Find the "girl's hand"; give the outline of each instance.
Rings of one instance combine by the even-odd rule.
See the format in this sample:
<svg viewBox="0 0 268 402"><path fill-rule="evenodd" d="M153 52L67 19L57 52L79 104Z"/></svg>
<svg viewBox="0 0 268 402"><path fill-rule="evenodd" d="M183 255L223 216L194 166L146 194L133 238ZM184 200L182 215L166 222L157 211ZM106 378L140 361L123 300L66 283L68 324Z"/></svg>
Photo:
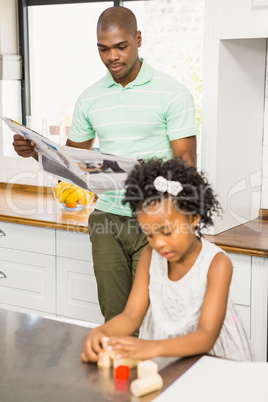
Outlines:
<svg viewBox="0 0 268 402"><path fill-rule="evenodd" d="M81 355L81 359L85 362L97 362L99 359L100 355L102 352L102 341L106 336L102 331L97 328L92 330L88 333L86 341L85 341Z"/></svg>
<svg viewBox="0 0 268 402"><path fill-rule="evenodd" d="M159 356L158 346L157 341L152 341L140 339L135 337L128 336L126 337L109 337L108 346L108 350L113 351L117 358L142 359L150 359Z"/></svg>

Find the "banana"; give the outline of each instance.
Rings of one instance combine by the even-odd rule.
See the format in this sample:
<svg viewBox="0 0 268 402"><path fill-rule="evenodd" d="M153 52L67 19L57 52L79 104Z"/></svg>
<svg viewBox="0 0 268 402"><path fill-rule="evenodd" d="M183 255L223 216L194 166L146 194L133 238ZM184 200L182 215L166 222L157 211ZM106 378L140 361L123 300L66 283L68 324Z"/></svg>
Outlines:
<svg viewBox="0 0 268 402"><path fill-rule="evenodd" d="M70 193L74 191L73 187L71 187L69 186L71 185L67 186L67 188L65 188L61 194L58 199L60 203L62 203L66 202L66 199Z"/></svg>
<svg viewBox="0 0 268 402"><path fill-rule="evenodd" d="M63 182L60 182L54 189L55 194L56 198L58 198L59 200L59 198L65 189L69 187L75 187L72 184ZM60 184L63 183L65 184Z"/></svg>
<svg viewBox="0 0 268 402"><path fill-rule="evenodd" d="M93 193L91 193L87 191L85 191L84 196L78 199L78 203L81 205L85 205L89 204L89 203L93 196L94 197Z"/></svg>
<svg viewBox="0 0 268 402"><path fill-rule="evenodd" d="M61 187L60 184L63 182L59 183L55 186L54 187L54 193L56 198L58 198L58 194Z"/></svg>
<svg viewBox="0 0 268 402"><path fill-rule="evenodd" d="M70 203L69 199L71 199L71 202L74 202L72 201L74 197L75 199L76 189L77 188L72 188L65 194L65 198L64 202L66 203Z"/></svg>
<svg viewBox="0 0 268 402"><path fill-rule="evenodd" d="M79 198L84 196L85 192L82 188L76 187L73 192L69 193L65 200L66 203L71 203L77 201Z"/></svg>

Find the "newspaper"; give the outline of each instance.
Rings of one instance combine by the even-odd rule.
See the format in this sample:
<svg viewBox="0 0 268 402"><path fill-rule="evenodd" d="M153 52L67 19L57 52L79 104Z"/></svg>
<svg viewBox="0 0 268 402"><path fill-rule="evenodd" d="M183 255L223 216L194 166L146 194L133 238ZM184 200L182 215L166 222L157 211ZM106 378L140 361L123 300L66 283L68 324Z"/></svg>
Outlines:
<svg viewBox="0 0 268 402"><path fill-rule="evenodd" d="M90 191L99 195L105 192L124 188L124 183L128 173L138 161L134 159L82 149L70 147L58 144L51 140L11 119L6 117L1 117L7 125L14 133L20 134L26 138L35 142L37 151L39 156L39 164L44 171L51 174L64 181L72 183L82 188Z"/></svg>

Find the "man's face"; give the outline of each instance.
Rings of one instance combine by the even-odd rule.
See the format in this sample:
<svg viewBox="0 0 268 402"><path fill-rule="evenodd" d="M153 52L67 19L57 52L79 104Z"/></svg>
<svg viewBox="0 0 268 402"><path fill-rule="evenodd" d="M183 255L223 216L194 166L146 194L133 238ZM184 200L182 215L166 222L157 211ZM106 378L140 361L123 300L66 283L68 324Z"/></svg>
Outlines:
<svg viewBox="0 0 268 402"><path fill-rule="evenodd" d="M114 80L124 86L135 79L140 69L141 65L138 54L138 49L141 45L141 34L139 30L135 37L130 34L123 29L119 29L116 27L108 31L97 31L97 38L98 42L97 44L100 56L102 61L113 76Z"/></svg>

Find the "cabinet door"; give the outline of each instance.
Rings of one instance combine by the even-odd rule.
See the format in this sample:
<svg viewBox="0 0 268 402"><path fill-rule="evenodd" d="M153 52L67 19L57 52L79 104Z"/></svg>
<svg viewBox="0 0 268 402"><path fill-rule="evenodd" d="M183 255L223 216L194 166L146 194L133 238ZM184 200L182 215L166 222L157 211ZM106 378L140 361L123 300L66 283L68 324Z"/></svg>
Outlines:
<svg viewBox="0 0 268 402"><path fill-rule="evenodd" d="M57 256L87 261L92 261L91 244L88 233L84 233L71 231L60 230L56 230L56 252Z"/></svg>
<svg viewBox="0 0 268 402"><path fill-rule="evenodd" d="M4 248L0 248L0 270L3 274L0 279L0 303L42 311L50 313L55 313L55 257L48 255L21 251Z"/></svg>
<svg viewBox="0 0 268 402"><path fill-rule="evenodd" d="M0 247L4 247L12 249L28 251L45 254L55 255L55 230L53 229L37 227L27 225L10 223L4 222L0 222Z"/></svg>
<svg viewBox="0 0 268 402"><path fill-rule="evenodd" d="M252 295L251 318L251 337L254 347L256 355L257 360L262 361L267 361L267 346L268 324L268 319L267 321L268 313L268 258L252 257Z"/></svg>
<svg viewBox="0 0 268 402"><path fill-rule="evenodd" d="M231 285L230 290L232 299L235 304L247 306L251 306L251 256L236 254L229 253L228 255L232 261L233 265L233 273Z"/></svg>
<svg viewBox="0 0 268 402"><path fill-rule="evenodd" d="M230 289L231 298L235 304L238 314L242 321L244 325L246 331L249 337L251 337L251 268L251 256L245 255L235 254L229 253L228 255L232 261L233 265L233 274Z"/></svg>
<svg viewBox="0 0 268 402"><path fill-rule="evenodd" d="M235 307L240 318L244 325L246 331L249 338L251 338L251 311L250 307L246 306L239 305L235 305Z"/></svg>
<svg viewBox="0 0 268 402"><path fill-rule="evenodd" d="M57 257L57 315L73 318L99 324L103 323L103 318L99 306L97 294L97 286L93 270L92 262L84 261L61 257Z"/></svg>

